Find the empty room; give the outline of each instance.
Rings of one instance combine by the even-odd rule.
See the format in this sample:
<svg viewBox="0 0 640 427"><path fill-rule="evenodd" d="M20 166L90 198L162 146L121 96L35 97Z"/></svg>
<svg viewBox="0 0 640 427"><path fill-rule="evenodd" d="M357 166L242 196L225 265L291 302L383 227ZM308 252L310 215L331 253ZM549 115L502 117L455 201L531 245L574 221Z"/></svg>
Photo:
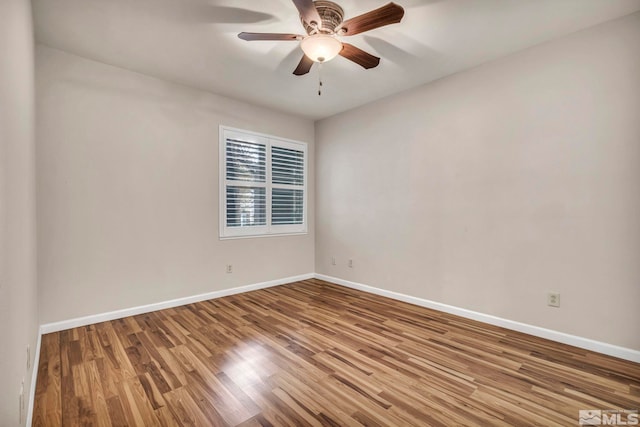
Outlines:
<svg viewBox="0 0 640 427"><path fill-rule="evenodd" d="M640 425L640 0L248 0L0 0L0 426L531 426Z"/></svg>

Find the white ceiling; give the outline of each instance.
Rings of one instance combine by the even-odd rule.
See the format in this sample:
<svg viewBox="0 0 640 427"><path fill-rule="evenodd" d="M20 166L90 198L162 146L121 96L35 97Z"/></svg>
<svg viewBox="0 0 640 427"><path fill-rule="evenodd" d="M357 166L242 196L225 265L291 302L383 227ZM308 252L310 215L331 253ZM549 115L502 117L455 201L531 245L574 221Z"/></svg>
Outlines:
<svg viewBox="0 0 640 427"><path fill-rule="evenodd" d="M383 59L377 68L366 70L341 57L322 65L324 85L322 97L317 96L318 76L317 64L307 76L297 77L292 74L302 54L298 42L247 42L237 38L238 31L303 33L296 8L290 0L33 0L36 40L43 44L88 58L178 83L315 119L326 117L372 101L437 79L546 41L640 10L640 0L394 0L407 11L402 22L348 38L349 42ZM383 5L389 0L337 0L345 11L345 20Z"/></svg>

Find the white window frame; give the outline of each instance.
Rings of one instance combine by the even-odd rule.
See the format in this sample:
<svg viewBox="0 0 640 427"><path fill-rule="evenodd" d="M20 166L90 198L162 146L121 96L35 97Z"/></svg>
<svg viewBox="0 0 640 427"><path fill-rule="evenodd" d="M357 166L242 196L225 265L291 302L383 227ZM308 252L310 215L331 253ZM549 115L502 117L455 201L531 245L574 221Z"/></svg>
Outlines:
<svg viewBox="0 0 640 427"><path fill-rule="evenodd" d="M276 236L303 234L308 233L308 147L307 143L244 130L221 125L219 129L219 234L220 240L229 239ZM230 138L266 145L266 178L264 183L226 180L226 141ZM229 185L235 186L262 187L266 188L266 226L231 227L227 226L227 189ZM282 184L272 184L271 158L272 146L298 150L304 152L304 186L294 186ZM303 219L302 224L272 225L272 188L297 189L303 189Z"/></svg>

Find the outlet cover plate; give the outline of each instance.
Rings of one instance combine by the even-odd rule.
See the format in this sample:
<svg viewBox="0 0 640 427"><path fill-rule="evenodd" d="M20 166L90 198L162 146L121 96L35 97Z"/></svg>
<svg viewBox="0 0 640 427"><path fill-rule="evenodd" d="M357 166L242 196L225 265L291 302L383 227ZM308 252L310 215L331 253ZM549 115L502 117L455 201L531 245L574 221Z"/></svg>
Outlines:
<svg viewBox="0 0 640 427"><path fill-rule="evenodd" d="M560 307L560 293L556 292L549 292L547 296L547 302L548 306L555 307Z"/></svg>

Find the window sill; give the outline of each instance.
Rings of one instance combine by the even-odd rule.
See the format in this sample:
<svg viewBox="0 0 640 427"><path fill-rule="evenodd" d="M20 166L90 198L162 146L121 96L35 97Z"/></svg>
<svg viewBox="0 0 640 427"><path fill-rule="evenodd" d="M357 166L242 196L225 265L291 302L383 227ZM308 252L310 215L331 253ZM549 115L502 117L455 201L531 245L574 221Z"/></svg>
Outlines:
<svg viewBox="0 0 640 427"><path fill-rule="evenodd" d="M260 238L277 237L285 237L296 236L307 235L309 231L304 231L306 232L284 233L265 234L253 235L229 236L219 236L219 240L225 240L246 239Z"/></svg>

